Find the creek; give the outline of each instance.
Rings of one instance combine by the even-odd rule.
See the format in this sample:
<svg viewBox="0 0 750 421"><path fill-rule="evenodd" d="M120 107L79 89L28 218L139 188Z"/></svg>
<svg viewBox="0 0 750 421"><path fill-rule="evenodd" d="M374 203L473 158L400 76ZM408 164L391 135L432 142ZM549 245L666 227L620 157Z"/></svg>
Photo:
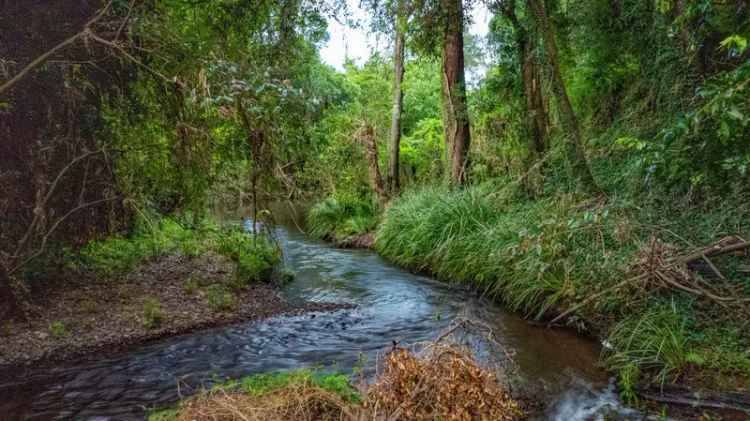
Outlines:
<svg viewBox="0 0 750 421"><path fill-rule="evenodd" d="M262 372L321 366L329 370L346 371L362 366L366 375L373 372L377 358L397 343L403 346L434 339L458 318L477 321L491 328L497 344L483 340L484 336L467 331L460 337L486 361L507 366L507 354L498 350L497 345L511 351L517 387L546 402L548 409L539 418L564 421L599 419L642 419L641 415L620 405L610 378L598 366L600 345L571 331L536 327L498 305L464 289L408 272L388 263L372 251L338 249L325 243L311 240L291 223L285 223L275 231L284 252L286 265L296 273L296 278L281 291L290 300L349 303L357 307L333 312L281 317L209 330L167 339L112 356L45 369L28 368L0 381L0 420L29 419L138 420L144 418L147 409L165 406L218 379L234 378Z"/></svg>

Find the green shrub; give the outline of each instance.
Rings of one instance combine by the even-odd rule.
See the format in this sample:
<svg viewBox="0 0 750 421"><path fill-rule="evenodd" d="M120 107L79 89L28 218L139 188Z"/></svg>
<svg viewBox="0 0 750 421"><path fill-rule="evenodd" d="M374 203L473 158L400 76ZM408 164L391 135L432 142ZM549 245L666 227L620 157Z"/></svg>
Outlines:
<svg viewBox="0 0 750 421"><path fill-rule="evenodd" d="M371 202L356 198L348 197L342 199L330 197L313 206L308 215L307 224L311 236L320 239L342 240L348 237L363 234L374 230L378 221L375 209Z"/></svg>
<svg viewBox="0 0 750 421"><path fill-rule="evenodd" d="M223 285L217 284L213 284L207 288L206 293L209 306L212 310L221 312L222 311L231 311L235 306L235 298L231 291L227 290Z"/></svg>
<svg viewBox="0 0 750 421"><path fill-rule="evenodd" d="M291 282L295 279L296 275L294 271L286 267L281 270L280 279L282 284L286 284Z"/></svg>
<svg viewBox="0 0 750 421"><path fill-rule="evenodd" d="M608 336L608 340L612 347L605 360L608 366L624 374L631 373L633 364L642 369L657 371L657 380L662 383L676 378L690 362L699 362L700 357L690 351L688 340L688 331L687 322L682 313L673 305L664 305L649 308L641 314L624 319L615 326ZM630 376L621 376L625 378Z"/></svg>
<svg viewBox="0 0 750 421"><path fill-rule="evenodd" d="M267 260L265 256L257 254L243 253L237 260L236 272L235 274L238 280L242 283L260 282L266 276L270 275L270 271L273 267L271 263Z"/></svg>
<svg viewBox="0 0 750 421"><path fill-rule="evenodd" d="M120 237L113 237L105 240L91 242L81 249L79 254L83 266L91 269L101 276L108 277L125 273L131 270L148 255L142 244Z"/></svg>
<svg viewBox="0 0 750 421"><path fill-rule="evenodd" d="M270 278L274 268L281 260L281 250L264 235L253 235L238 229L232 229L221 233L217 241L218 251L235 263L235 286L242 287L254 282L259 282Z"/></svg>
<svg viewBox="0 0 750 421"><path fill-rule="evenodd" d="M81 266L92 270L99 275L104 277L121 276L130 271L142 262L148 259L180 251L184 256L195 257L206 251L211 236L202 229L194 230L189 229L173 219L165 218L155 223L139 221L132 236L128 237L111 237L103 240L93 241L83 247L75 258Z"/></svg>
<svg viewBox="0 0 750 421"><path fill-rule="evenodd" d="M144 327L151 329L158 327L162 322L164 318L164 314L160 303L157 298L149 297L144 300L142 311L143 323Z"/></svg>
<svg viewBox="0 0 750 421"><path fill-rule="evenodd" d="M70 333L66 326L62 321L54 321L50 326L50 331L52 335L55 339L60 339L65 337L69 335Z"/></svg>
<svg viewBox="0 0 750 421"><path fill-rule="evenodd" d="M204 251L204 247L201 241L195 238L191 238L185 240L180 243L180 251L182 255L191 259L199 257Z"/></svg>

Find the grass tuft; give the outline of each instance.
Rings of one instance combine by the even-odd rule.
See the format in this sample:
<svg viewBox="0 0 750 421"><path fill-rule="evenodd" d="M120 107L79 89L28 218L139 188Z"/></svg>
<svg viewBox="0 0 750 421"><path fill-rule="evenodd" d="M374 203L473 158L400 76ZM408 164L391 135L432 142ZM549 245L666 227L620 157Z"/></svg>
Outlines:
<svg viewBox="0 0 750 421"><path fill-rule="evenodd" d="M313 206L308 215L307 222L310 235L316 238L337 241L343 241L350 237L365 234L374 230L378 221L375 208L371 202L359 199L353 199L349 198L341 199L330 197Z"/></svg>

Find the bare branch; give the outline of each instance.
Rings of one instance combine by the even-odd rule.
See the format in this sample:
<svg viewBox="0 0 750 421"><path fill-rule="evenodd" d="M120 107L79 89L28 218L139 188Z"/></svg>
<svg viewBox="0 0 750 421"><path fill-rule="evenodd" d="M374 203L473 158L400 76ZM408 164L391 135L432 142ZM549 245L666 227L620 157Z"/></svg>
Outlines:
<svg viewBox="0 0 750 421"><path fill-rule="evenodd" d="M26 76L28 73L41 65L57 52L74 43L90 31L90 27L104 16L110 8L112 3L110 1L105 7L101 9L97 15L85 24L83 30L61 42L31 62L12 78L0 85L0 96Z"/></svg>
<svg viewBox="0 0 750 421"><path fill-rule="evenodd" d="M18 258L29 239L41 217L41 211L47 204L56 190L58 184L65 174L77 163L93 155L102 153L101 148L100 150L89 152L77 157L71 161L60 171L47 192L44 198L41 202L36 204L35 208L34 217L23 238L19 242L13 257Z"/></svg>
<svg viewBox="0 0 750 421"><path fill-rule="evenodd" d="M8 272L8 276L11 275L29 263L29 262L43 253L46 247L47 242L51 236L59 226L64 221L73 214L78 211L88 207L94 206L98 204L115 200L119 197L116 196L114 197L106 198L82 204L72 209L57 220L43 238L39 249L26 258L25 260L13 267Z"/></svg>

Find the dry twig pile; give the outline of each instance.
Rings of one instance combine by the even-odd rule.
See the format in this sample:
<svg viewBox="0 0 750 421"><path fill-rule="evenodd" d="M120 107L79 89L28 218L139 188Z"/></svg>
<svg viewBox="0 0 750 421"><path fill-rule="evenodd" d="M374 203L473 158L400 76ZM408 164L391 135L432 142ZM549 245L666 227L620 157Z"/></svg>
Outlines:
<svg viewBox="0 0 750 421"><path fill-rule="evenodd" d="M436 345L427 350L421 358L404 349L397 349L386 356L382 373L368 393L366 405L374 419L394 420L484 420L503 421L520 419L523 414L518 405L501 386L494 375L478 366L468 351L454 345Z"/></svg>

